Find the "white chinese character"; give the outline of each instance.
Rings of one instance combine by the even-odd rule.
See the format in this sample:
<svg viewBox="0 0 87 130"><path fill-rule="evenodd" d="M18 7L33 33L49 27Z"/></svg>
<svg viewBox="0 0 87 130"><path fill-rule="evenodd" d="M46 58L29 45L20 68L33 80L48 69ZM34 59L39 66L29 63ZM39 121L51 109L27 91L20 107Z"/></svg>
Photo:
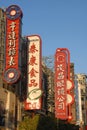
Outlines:
<svg viewBox="0 0 87 130"><path fill-rule="evenodd" d="M64 71L63 66L63 64L61 64L57 66L57 71L62 70L60 71Z"/></svg>
<svg viewBox="0 0 87 130"><path fill-rule="evenodd" d="M58 79L64 79L64 74L65 73L62 72L58 73Z"/></svg>
<svg viewBox="0 0 87 130"><path fill-rule="evenodd" d="M10 56L14 56L16 53L16 49L14 48L9 48L8 55Z"/></svg>
<svg viewBox="0 0 87 130"><path fill-rule="evenodd" d="M15 31L13 31L9 33L8 38L10 40L15 40L16 39L16 35Z"/></svg>
<svg viewBox="0 0 87 130"><path fill-rule="evenodd" d="M10 39L8 43L8 46L11 47L11 46L15 47L15 44L16 40L14 39L15 40Z"/></svg>
<svg viewBox="0 0 87 130"><path fill-rule="evenodd" d="M62 81L57 81L57 87L63 87L64 85L64 80L60 80Z"/></svg>
<svg viewBox="0 0 87 130"><path fill-rule="evenodd" d="M16 39L16 34L13 30L12 33L12 39Z"/></svg>
<svg viewBox="0 0 87 130"><path fill-rule="evenodd" d="M9 64L10 66L15 65L14 59L15 58L11 56L10 59Z"/></svg>
<svg viewBox="0 0 87 130"><path fill-rule="evenodd" d="M56 99L60 102L62 102L66 99L62 96L60 97L59 97Z"/></svg>
<svg viewBox="0 0 87 130"><path fill-rule="evenodd" d="M62 102L58 104L58 109L61 110L61 109L64 110L64 102Z"/></svg>
<svg viewBox="0 0 87 130"><path fill-rule="evenodd" d="M15 30L15 26L16 24L17 23L13 22L10 24L10 26L12 30L10 31L14 31Z"/></svg>
<svg viewBox="0 0 87 130"><path fill-rule="evenodd" d="M59 95L65 95L65 91L64 88L60 88L60 90L59 88L57 92L58 94Z"/></svg>

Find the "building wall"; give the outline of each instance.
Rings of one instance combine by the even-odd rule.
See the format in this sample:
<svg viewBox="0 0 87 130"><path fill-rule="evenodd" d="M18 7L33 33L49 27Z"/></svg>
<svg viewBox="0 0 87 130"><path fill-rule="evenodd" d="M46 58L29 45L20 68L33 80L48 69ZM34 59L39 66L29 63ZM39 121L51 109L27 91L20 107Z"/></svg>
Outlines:
<svg viewBox="0 0 87 130"><path fill-rule="evenodd" d="M78 74L76 75L77 77L76 81L77 79L77 86L76 86L78 89L78 93L79 91L78 96L79 97L77 101L77 97L76 100L78 104L78 107L77 105L79 116L78 114L79 118L78 121L79 119L79 124L82 125L86 125L87 123L87 112L86 101L87 103L86 96L87 98L86 94L87 84L87 79L86 81L87 76L84 74Z"/></svg>
<svg viewBox="0 0 87 130"><path fill-rule="evenodd" d="M3 86L2 73L4 69L4 54L5 40L5 21L4 12L1 8L0 10L0 86Z"/></svg>
<svg viewBox="0 0 87 130"><path fill-rule="evenodd" d="M74 103L73 103L71 108L72 116L72 121L70 122L75 123L76 123L76 106L75 101L74 99ZM70 66L70 78L73 82L74 84L74 74L75 76L74 71L74 63L71 63ZM75 92L75 87L73 88L71 93L73 94L71 95L75 95L74 90Z"/></svg>

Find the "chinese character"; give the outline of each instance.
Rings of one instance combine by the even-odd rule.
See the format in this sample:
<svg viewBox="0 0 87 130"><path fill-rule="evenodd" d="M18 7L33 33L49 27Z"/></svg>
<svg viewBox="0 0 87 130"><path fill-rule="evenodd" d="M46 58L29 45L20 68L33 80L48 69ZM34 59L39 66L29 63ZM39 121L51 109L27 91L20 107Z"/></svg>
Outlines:
<svg viewBox="0 0 87 130"><path fill-rule="evenodd" d="M15 47L15 44L16 40L14 39L15 40L9 39L8 46L11 47L11 46Z"/></svg>
<svg viewBox="0 0 87 130"><path fill-rule="evenodd" d="M10 66L15 65L14 59L15 58L11 56L10 59L9 64Z"/></svg>
<svg viewBox="0 0 87 130"><path fill-rule="evenodd" d="M10 56L14 56L16 53L16 49L14 48L9 48L8 55Z"/></svg>
<svg viewBox="0 0 87 130"><path fill-rule="evenodd" d="M65 89L63 88L59 88L61 89L58 89L57 93L59 94L57 95L65 95Z"/></svg>
<svg viewBox="0 0 87 130"><path fill-rule="evenodd" d="M64 80L60 80L58 81L57 81L56 85L57 83L57 87L63 87L64 85Z"/></svg>
<svg viewBox="0 0 87 130"><path fill-rule="evenodd" d="M61 109L64 110L64 102L62 102L58 104L58 109L61 110Z"/></svg>
<svg viewBox="0 0 87 130"><path fill-rule="evenodd" d="M34 77L36 77L36 73L38 73L33 67L29 73L31 78Z"/></svg>
<svg viewBox="0 0 87 130"><path fill-rule="evenodd" d="M57 66L57 71L62 70L60 71L64 71L63 64L61 64Z"/></svg>
<svg viewBox="0 0 87 130"><path fill-rule="evenodd" d="M37 65L37 63L35 63L36 59L37 58L32 55L31 59L30 60L29 64L33 66L34 64Z"/></svg>
<svg viewBox="0 0 87 130"><path fill-rule="evenodd" d="M31 47L29 52L32 53L36 53L34 52L39 50L36 49L34 42L33 45Z"/></svg>
<svg viewBox="0 0 87 130"><path fill-rule="evenodd" d="M17 23L13 22L10 24L11 30L12 31L16 30L15 29L15 26L16 24Z"/></svg>
<svg viewBox="0 0 87 130"><path fill-rule="evenodd" d="M39 84L35 82L35 79L34 79L30 80L29 88L30 87L32 87L33 86L35 87Z"/></svg>
<svg viewBox="0 0 87 130"><path fill-rule="evenodd" d="M12 40L16 39L16 35L14 31L13 31L9 33L8 38L10 40Z"/></svg>
<svg viewBox="0 0 87 130"><path fill-rule="evenodd" d="M66 99L62 96L60 97L59 97L56 99L60 102L62 102Z"/></svg>
<svg viewBox="0 0 87 130"><path fill-rule="evenodd" d="M64 79L64 74L65 73L61 72L59 73L58 74L58 78L56 79Z"/></svg>

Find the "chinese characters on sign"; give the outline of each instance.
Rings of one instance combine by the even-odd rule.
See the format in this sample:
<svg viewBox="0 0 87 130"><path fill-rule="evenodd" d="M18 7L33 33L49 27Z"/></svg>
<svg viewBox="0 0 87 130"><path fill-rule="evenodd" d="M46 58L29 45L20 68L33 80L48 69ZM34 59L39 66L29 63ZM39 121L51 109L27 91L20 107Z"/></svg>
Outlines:
<svg viewBox="0 0 87 130"><path fill-rule="evenodd" d="M56 51L55 58L55 85L56 83L55 88L55 113L56 117L62 119L66 119L67 117L67 98L66 94L67 96L66 87L66 80L67 76L66 78L67 73L66 70L67 66L66 59L66 54L64 52Z"/></svg>
<svg viewBox="0 0 87 130"><path fill-rule="evenodd" d="M39 36L33 35L35 36L29 36L28 38L29 42L28 49L29 47L28 52L28 58L27 65L28 71L27 69L28 73L28 83L27 85L28 89L27 94L28 92L27 97L25 104L25 109L28 110L37 109L41 109L41 97L42 93L41 86L41 41Z"/></svg>
<svg viewBox="0 0 87 130"><path fill-rule="evenodd" d="M3 75L4 80L8 83L10 84L14 83L18 80L20 76L19 65L19 47L21 35L21 14L22 14L21 10L18 6L14 5L13 5L9 7L8 7L6 11L6 37L5 52L5 69Z"/></svg>
<svg viewBox="0 0 87 130"><path fill-rule="evenodd" d="M74 99L74 97L72 93L71 92L72 89L74 85L72 81L71 79L70 81L70 54L67 48L59 48L56 50L55 59L55 114L56 118L65 119L72 119L71 112L71 104L73 103Z"/></svg>
<svg viewBox="0 0 87 130"><path fill-rule="evenodd" d="M8 25L7 23L7 35L6 38L7 36L6 49L6 69L14 67L13 68L19 69L18 68L18 56L19 42L19 19L15 20L16 21L7 20Z"/></svg>

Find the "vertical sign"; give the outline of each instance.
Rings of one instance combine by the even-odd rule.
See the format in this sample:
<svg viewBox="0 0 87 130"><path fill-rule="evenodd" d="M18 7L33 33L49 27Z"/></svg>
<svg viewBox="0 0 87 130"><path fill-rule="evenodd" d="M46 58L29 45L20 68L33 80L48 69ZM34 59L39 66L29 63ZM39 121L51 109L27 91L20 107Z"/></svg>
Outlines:
<svg viewBox="0 0 87 130"><path fill-rule="evenodd" d="M3 75L4 80L8 83L10 84L14 83L18 80L20 76L19 65L19 47L21 35L21 22L22 14L21 10L18 6L14 5L12 5L8 7L6 11L6 37L5 52L5 69Z"/></svg>
<svg viewBox="0 0 87 130"><path fill-rule="evenodd" d="M70 120L72 119L71 110L71 105L74 101L74 97L72 93L71 92L71 91L74 86L73 82L72 81L71 79L70 81L70 54L68 49L66 48L59 48L56 50L55 59L55 116L58 118L62 119L66 119Z"/></svg>
<svg viewBox="0 0 87 130"><path fill-rule="evenodd" d="M28 47L28 52L27 56L28 54L27 65L28 80L27 83L27 98L25 102L25 110L41 109L41 97L42 93L41 84L42 79L41 74L41 41L40 37L36 35L31 35L33 36L28 36L28 42L29 40L28 44L29 42Z"/></svg>
<svg viewBox="0 0 87 130"><path fill-rule="evenodd" d="M67 119L67 94L66 85L67 77L67 73L66 68L67 70L67 66L66 57L67 59L66 53L60 51L56 51L55 58L55 114L56 118L63 119Z"/></svg>

